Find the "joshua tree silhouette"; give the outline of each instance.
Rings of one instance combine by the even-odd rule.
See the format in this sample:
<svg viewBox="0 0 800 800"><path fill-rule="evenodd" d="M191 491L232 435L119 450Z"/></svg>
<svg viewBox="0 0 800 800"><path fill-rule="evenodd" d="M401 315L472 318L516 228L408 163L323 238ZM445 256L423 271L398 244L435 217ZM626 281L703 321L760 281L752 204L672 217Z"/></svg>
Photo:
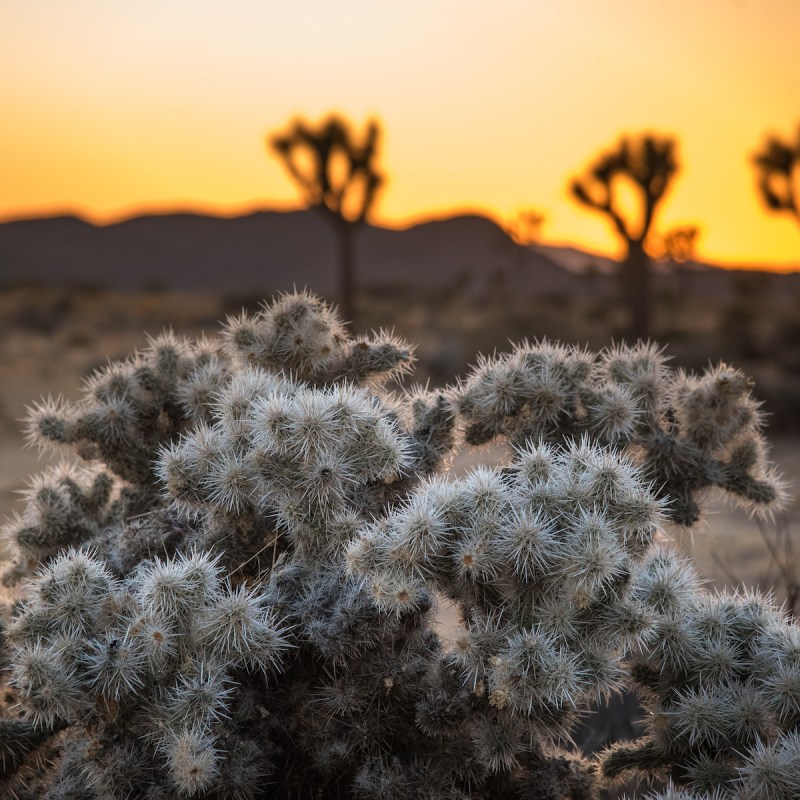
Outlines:
<svg viewBox="0 0 800 800"><path fill-rule="evenodd" d="M515 242L523 246L530 246L540 243L541 231L543 226L547 218L546 214L537 209L528 209L519 212L516 217L512 220L508 227L508 233Z"/></svg>
<svg viewBox="0 0 800 800"><path fill-rule="evenodd" d="M776 212L787 212L793 215L796 221L800 224L800 129L799 127L795 143L786 143L774 136L768 136L763 147L753 158L753 162L758 172L758 192L769 209Z"/></svg>
<svg viewBox="0 0 800 800"><path fill-rule="evenodd" d="M588 169L585 177L572 180L570 187L571 193L578 202L605 215L626 244L626 255L621 269L622 289L629 311L631 336L647 338L650 327L650 285L649 262L644 245L652 226L656 210L678 168L675 157L675 142L673 138L644 134L633 138L623 137L613 149L600 155ZM640 191L642 209L640 221L626 219L621 207L616 188L620 179L627 179Z"/></svg>
<svg viewBox="0 0 800 800"><path fill-rule="evenodd" d="M679 264L694 260L696 243L700 235L700 230L698 226L689 225L670 228L663 234L657 236L657 242L651 251L657 259Z"/></svg>
<svg viewBox="0 0 800 800"><path fill-rule="evenodd" d="M349 122L338 115L332 114L315 126L303 120L293 120L287 132L270 136L267 143L282 161L304 195L309 206L321 209L332 221L339 237L340 301L342 316L352 321L355 317L354 298L353 236L356 227L368 217L384 179L375 166L380 129L377 121L369 120L363 140L360 144Z"/></svg>

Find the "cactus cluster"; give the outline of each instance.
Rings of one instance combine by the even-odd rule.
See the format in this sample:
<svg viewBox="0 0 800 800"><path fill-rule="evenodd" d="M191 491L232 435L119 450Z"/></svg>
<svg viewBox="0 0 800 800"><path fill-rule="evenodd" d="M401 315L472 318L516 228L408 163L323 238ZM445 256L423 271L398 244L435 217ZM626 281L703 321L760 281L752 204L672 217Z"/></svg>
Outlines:
<svg viewBox="0 0 800 800"><path fill-rule="evenodd" d="M634 743L623 743L605 753L601 768L609 776L618 776L630 770L668 769L701 797L706 793L739 798L789 798L797 795L800 784L800 637L797 625L787 625L785 616L769 597L746 591L717 595L701 592L696 577L669 552L655 552L633 580L632 592L654 610L653 643L630 661L629 674L647 709L645 737Z"/></svg>
<svg viewBox="0 0 800 800"><path fill-rule="evenodd" d="M84 748L80 771L62 769L52 796L72 797L77 787L89 787L99 796L117 797L160 787L179 796L195 795L216 782L227 788L224 796L236 796L246 761L247 783L252 789L271 771L269 759L253 741L226 725L232 717L243 713L235 693L238 673L270 675L282 662L282 654L290 645L266 589L257 583L235 585L222 579L218 559L200 551L141 563L131 576L120 580L90 551L68 549L43 568L6 633L14 654L9 685L16 690L33 730L53 730L69 726L68 747Z"/></svg>
<svg viewBox="0 0 800 800"><path fill-rule="evenodd" d="M483 359L459 385L439 391L389 389L390 382L411 369L412 348L387 333L352 338L331 308L310 294L294 292L227 323L219 339L193 342L165 334L143 351L92 376L79 403L45 401L30 409L29 439L69 451L79 460L32 480L26 510L5 528L15 557L2 574L10 602L0 657L0 791L14 798L76 799L157 798L518 798L522 800L588 800L622 775L670 780L660 798L791 798L800 794L800 639L794 624L766 598L747 594L710 595L662 540L665 525L694 523L704 489L714 486L768 513L781 501L781 485L766 462L758 411L745 376L722 365L697 377L670 370L656 347L619 347L597 354L547 343L522 344L507 356ZM574 724L593 702L627 688L637 691L650 715L643 737L588 758L568 745ZM497 436L511 443L504 467L478 467L457 481L445 465L457 446L479 445ZM437 632L436 607L445 597L459 609L462 626L446 639Z"/></svg>
<svg viewBox="0 0 800 800"><path fill-rule="evenodd" d="M500 435L517 444L530 440L560 442L587 434L593 441L630 454L640 466L657 496L668 500L667 514L673 522L689 527L699 521L701 496L715 487L750 510L768 509L782 502L782 483L768 464L758 402L751 396L752 383L742 372L720 363L697 376L669 368L664 353L651 343L613 347L597 354L544 341L517 345L511 353L482 360L456 391L455 403L466 424L466 441L480 445Z"/></svg>

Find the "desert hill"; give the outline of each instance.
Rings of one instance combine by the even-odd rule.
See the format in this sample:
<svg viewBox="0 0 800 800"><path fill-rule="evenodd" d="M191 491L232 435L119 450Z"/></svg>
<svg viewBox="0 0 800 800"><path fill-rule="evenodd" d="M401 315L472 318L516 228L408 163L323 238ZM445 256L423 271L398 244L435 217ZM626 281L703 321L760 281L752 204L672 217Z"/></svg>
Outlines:
<svg viewBox="0 0 800 800"><path fill-rule="evenodd" d="M337 238L329 220L315 210L278 211L264 210L232 218L189 213L143 215L106 225L96 225L73 215L0 222L0 286L23 282L49 285L85 284L124 290L161 289L263 294L297 286L331 297L337 293ZM505 231L492 220L475 214L426 221L400 230L368 225L360 226L354 244L356 280L361 288L386 289L397 286L448 290L480 298L503 286L516 294L613 296L615 262L571 247L524 247L514 243ZM744 270L726 270L703 264L692 264L675 271L656 270L656 282L679 293L688 293L719 302L754 289L782 303L800 296L800 271L784 275Z"/></svg>
<svg viewBox="0 0 800 800"><path fill-rule="evenodd" d="M132 290L156 286L177 290L252 290L305 286L325 295L335 293L337 240L328 220L315 211L263 211L231 218L183 213L141 216L101 227L76 217L65 216L13 221L0 224L0 282L87 283ZM516 246L496 224L480 216L459 216L395 230L365 225L357 232L355 247L357 280L371 286L409 285L446 286L488 278L499 270L512 269L551 289L568 288L573 278L544 255Z"/></svg>

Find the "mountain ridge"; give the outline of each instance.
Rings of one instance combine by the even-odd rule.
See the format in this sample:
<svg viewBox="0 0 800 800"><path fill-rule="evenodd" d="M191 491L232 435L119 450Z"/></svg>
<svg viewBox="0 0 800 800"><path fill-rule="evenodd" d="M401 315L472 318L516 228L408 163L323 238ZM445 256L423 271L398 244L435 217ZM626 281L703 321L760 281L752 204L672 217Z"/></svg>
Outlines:
<svg viewBox="0 0 800 800"><path fill-rule="evenodd" d="M193 211L149 212L101 225L73 213L0 221L0 285L17 281L96 284L122 289L154 288L223 291L275 290L303 286L325 295L335 294L338 286L337 245L336 232L324 215L313 209L289 211L258 209L231 217ZM513 282L521 291L533 289L543 292L573 291L591 270L608 275L614 268L615 261L570 247L517 245L497 223L479 214L459 214L421 221L400 229L365 224L358 229L354 245L356 280L361 286L386 287L397 285L465 289L478 293L497 282ZM721 269L712 265L691 265L701 271Z"/></svg>

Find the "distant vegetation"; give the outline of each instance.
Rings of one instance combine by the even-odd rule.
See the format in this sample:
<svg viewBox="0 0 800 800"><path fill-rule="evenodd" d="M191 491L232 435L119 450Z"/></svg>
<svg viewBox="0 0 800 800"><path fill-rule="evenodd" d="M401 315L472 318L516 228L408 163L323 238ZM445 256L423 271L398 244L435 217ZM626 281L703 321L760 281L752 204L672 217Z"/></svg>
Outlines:
<svg viewBox="0 0 800 800"><path fill-rule="evenodd" d="M618 295L627 314L626 335L632 338L647 338L653 331L653 298L650 256L670 266L694 261L700 229L695 225L678 226L658 234L654 228L657 212L679 169L675 137L645 133L621 138L614 146L599 154L582 175L570 181L571 195L581 204L605 216L624 245ZM296 119L285 133L272 136L269 143L300 188L309 207L324 209L334 222L340 242L340 302L344 315L351 320L356 316L352 239L355 225L367 218L383 179L376 167L379 126L371 120L360 144L349 121L334 113L315 125ZM794 143L770 135L752 161L758 172L758 192L769 210L791 214L800 222L800 130ZM505 227L510 238L520 246L533 247L541 243L541 231L546 215L540 208L522 211ZM625 204L624 193L633 188L635 209Z"/></svg>
<svg viewBox="0 0 800 800"><path fill-rule="evenodd" d="M762 148L753 159L758 175L758 190L763 201L771 211L791 214L800 225L800 128L799 128L794 142L787 142L775 136L768 136Z"/></svg>
<svg viewBox="0 0 800 800"><path fill-rule="evenodd" d="M542 229L547 218L546 214L537 209L529 209L519 212L507 228L509 235L515 243L525 246L531 246L539 244L541 240Z"/></svg>
<svg viewBox="0 0 800 800"><path fill-rule="evenodd" d="M657 241L651 246L655 258L675 264L682 264L695 260L696 256L695 250L697 241L700 235L700 229L696 226L673 227L657 237Z"/></svg>

